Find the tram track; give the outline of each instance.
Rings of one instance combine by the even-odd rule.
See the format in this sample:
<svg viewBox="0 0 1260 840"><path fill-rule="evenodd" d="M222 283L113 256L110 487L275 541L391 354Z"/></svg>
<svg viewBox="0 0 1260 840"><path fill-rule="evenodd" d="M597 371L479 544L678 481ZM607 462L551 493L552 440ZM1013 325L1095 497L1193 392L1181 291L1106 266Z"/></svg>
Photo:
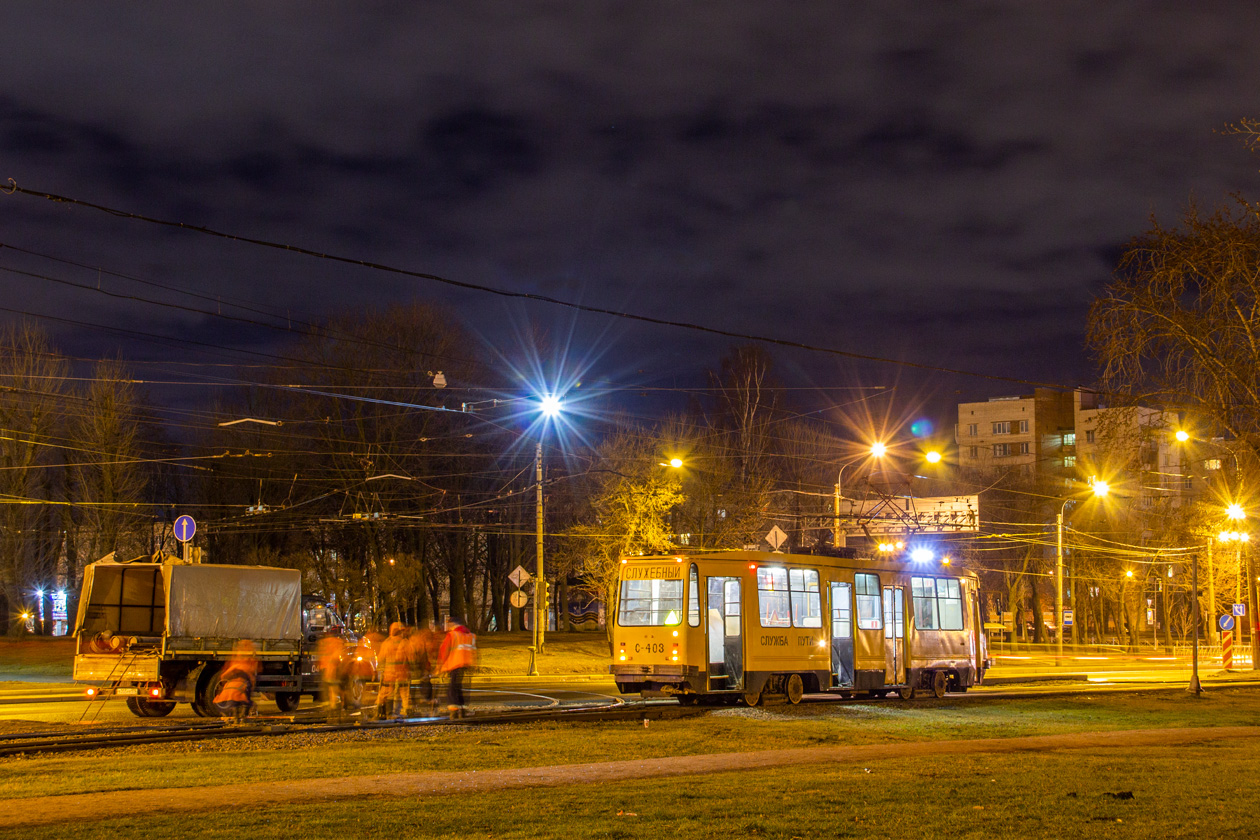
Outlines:
<svg viewBox="0 0 1260 840"><path fill-rule="evenodd" d="M0 757L69 752L204 740L249 737L275 737L303 733L371 732L407 728L441 728L455 726L479 726L553 721L580 722L675 719L694 716L709 711L704 708L685 708L669 702L625 702L485 713L454 719L436 717L381 721L359 721L344 723L305 721L295 718L265 719L239 726L222 723L183 724L166 727L132 727L64 733L11 733L0 737Z"/></svg>

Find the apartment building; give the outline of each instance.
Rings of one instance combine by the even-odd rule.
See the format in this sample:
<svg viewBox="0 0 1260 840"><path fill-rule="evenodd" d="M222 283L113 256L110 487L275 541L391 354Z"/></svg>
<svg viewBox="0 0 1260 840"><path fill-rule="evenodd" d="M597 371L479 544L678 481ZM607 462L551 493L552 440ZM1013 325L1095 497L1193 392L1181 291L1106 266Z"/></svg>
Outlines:
<svg viewBox="0 0 1260 840"><path fill-rule="evenodd" d="M995 397L983 402L959 403L956 435L959 465L971 469L1015 471L1030 475L1044 469L1059 469L1065 466L1065 442L1074 445L1073 394L1038 387L1030 396Z"/></svg>
<svg viewBox="0 0 1260 840"><path fill-rule="evenodd" d="M956 431L959 466L984 471L995 470L1081 479L1096 475L1116 482L1121 473L1140 474L1134 499L1143 507L1154 507L1160 498L1178 498L1191 488L1185 452L1173 436L1180 420L1175 412L1146 408L1107 408L1097 393L1079 388L1071 393L1037 388L1031 396L995 397L983 402L959 403Z"/></svg>

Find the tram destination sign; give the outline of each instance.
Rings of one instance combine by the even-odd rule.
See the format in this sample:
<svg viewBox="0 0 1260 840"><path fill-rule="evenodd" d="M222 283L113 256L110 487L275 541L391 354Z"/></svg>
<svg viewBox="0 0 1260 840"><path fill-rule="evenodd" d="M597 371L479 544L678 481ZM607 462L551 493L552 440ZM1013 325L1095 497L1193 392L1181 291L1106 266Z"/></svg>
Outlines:
<svg viewBox="0 0 1260 840"><path fill-rule="evenodd" d="M839 506L839 527L847 533L868 533L873 536L903 534L907 532L928 533L975 533L979 531L979 495L934 497L890 496L862 499L841 499Z"/></svg>
<svg viewBox="0 0 1260 840"><path fill-rule="evenodd" d="M621 580L682 579L682 564L676 563L653 565L629 565L623 571Z"/></svg>

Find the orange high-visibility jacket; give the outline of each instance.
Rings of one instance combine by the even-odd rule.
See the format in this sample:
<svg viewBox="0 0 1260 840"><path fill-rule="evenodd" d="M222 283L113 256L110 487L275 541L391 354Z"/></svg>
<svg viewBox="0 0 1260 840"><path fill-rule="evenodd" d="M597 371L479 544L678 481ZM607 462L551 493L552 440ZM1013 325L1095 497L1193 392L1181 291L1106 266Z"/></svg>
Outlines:
<svg viewBox="0 0 1260 840"><path fill-rule="evenodd" d="M439 655L442 662L442 671L447 672L462 668L471 667L476 664L476 637L464 625L457 625L448 632L442 644Z"/></svg>

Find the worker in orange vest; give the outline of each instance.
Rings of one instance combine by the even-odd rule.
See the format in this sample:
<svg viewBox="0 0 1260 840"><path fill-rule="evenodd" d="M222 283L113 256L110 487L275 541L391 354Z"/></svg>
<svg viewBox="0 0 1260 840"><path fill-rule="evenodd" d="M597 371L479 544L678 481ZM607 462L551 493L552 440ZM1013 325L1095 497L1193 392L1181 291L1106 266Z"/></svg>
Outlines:
<svg viewBox="0 0 1260 840"><path fill-rule="evenodd" d="M322 636L316 649L318 669L320 673L323 698L327 705L327 721L332 722L340 722L344 714L344 706L342 685L346 669L344 660L345 650L345 642L339 634L330 632Z"/></svg>
<svg viewBox="0 0 1260 840"><path fill-rule="evenodd" d="M454 719L466 716L466 705L463 682L468 671L476 665L476 636L456 618L448 616L445 623L446 635L442 643L439 653L442 671L448 675L448 710L450 718Z"/></svg>
<svg viewBox="0 0 1260 840"><path fill-rule="evenodd" d="M232 659L225 665L214 700L215 705L232 711L236 725L242 723L254 706L253 694L257 681L260 665L255 653L255 647L251 640L243 639L237 642L234 648Z"/></svg>
<svg viewBox="0 0 1260 840"><path fill-rule="evenodd" d="M390 627L390 635L381 645L378 660L381 686L377 704L378 719L386 719L392 717L407 717L410 712L410 675L409 671L410 647L405 635L405 626L400 622L393 622Z"/></svg>

